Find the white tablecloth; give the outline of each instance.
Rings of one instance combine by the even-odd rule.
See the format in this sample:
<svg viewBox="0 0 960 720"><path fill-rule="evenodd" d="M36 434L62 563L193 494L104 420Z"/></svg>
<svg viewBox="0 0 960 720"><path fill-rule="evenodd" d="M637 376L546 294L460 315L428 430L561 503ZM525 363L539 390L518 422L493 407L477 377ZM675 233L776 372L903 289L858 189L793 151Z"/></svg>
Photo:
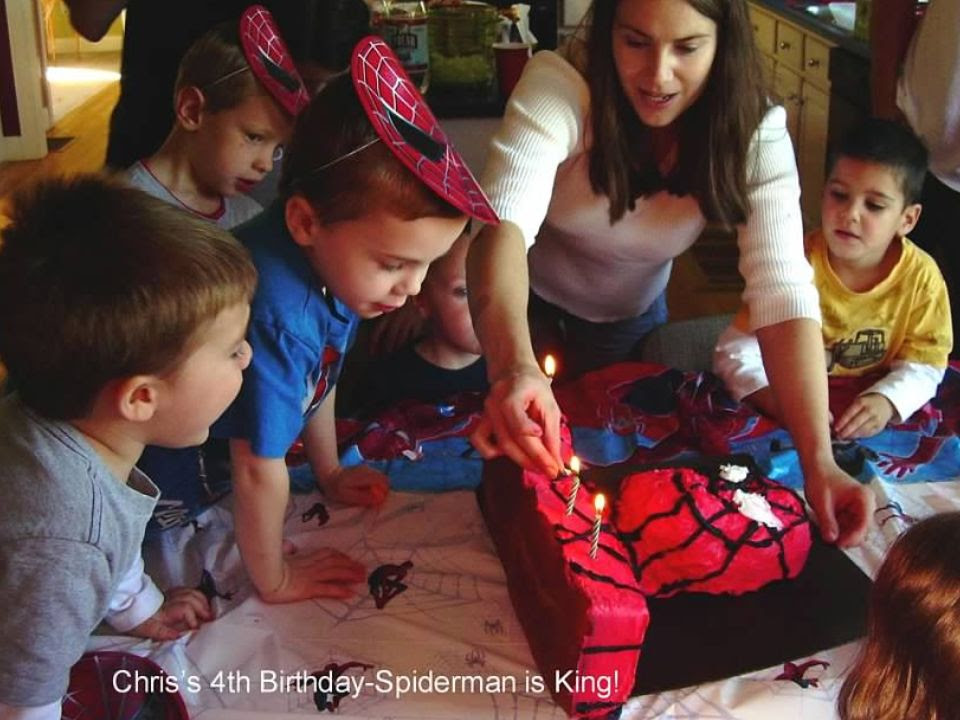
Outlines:
<svg viewBox="0 0 960 720"><path fill-rule="evenodd" d="M266 605L258 599L244 573L233 537L229 500L201 516L198 526L179 529L148 545L145 555L147 568L161 587L198 584L203 568L211 572L218 590L230 599L216 598L217 619L177 642L161 644L109 636L94 636L90 649L122 649L150 656L178 681L193 717L209 720L281 717L318 714L311 689L279 688L279 680L320 670L331 663L364 663L372 668L347 670L346 675L366 681L357 695L343 698L336 713L341 718L372 720L459 720L463 718L551 720L566 717L545 692L527 691L524 681L538 673L509 600L505 578L472 492L459 491L442 494L393 493L380 511L330 506L330 520L323 526L308 512L321 498L317 495L293 495L287 516L286 534L303 549L332 545L366 564L368 572L381 565L413 562L403 581L409 587L379 611L365 585L349 601L319 600L287 605ZM785 669L781 666L715 683L632 699L623 710L623 720L690 718L813 720L835 718L834 703L845 671L858 649L854 643L810 656L830 665L810 667L803 678L814 681L804 688L792 681L774 679ZM912 519L960 507L960 483L893 485L873 481L879 498L876 525L863 547L849 554L872 577L889 545ZM408 682L432 672L435 689L442 682L468 684L468 676L485 676L484 687L471 692L400 692ZM509 689L509 678L515 678L516 690Z"/></svg>

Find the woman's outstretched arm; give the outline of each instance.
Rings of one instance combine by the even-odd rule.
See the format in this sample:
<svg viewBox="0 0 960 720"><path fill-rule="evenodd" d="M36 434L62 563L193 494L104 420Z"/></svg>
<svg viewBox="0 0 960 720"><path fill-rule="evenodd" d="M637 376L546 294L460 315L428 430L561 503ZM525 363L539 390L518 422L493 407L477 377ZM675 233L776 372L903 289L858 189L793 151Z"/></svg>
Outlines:
<svg viewBox="0 0 960 720"><path fill-rule="evenodd" d="M846 547L858 545L864 541L876 502L872 492L840 469L833 457L830 434L827 379L820 326L814 319L800 318L757 329L766 371L784 423L791 434L798 453L804 477L805 496L816 516L824 539Z"/></svg>
<svg viewBox="0 0 960 720"><path fill-rule="evenodd" d="M506 220L498 226L486 226L470 246L467 262L467 282L474 325L484 351L491 388L486 401L483 421L471 440L485 458L505 454L523 467L539 469L553 477L560 469L560 412L547 379L540 370L532 348L527 317L529 283L525 242L520 227Z"/></svg>

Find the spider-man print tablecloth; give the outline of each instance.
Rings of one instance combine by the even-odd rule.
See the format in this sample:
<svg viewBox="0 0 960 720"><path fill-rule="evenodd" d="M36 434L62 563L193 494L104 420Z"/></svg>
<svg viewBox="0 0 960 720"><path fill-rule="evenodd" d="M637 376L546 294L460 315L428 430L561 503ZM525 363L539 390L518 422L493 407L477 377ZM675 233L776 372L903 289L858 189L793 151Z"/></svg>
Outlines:
<svg viewBox="0 0 960 720"><path fill-rule="evenodd" d="M441 493L392 493L380 511L341 507L315 494L293 495L287 512L285 533L303 549L333 546L366 564L368 579L357 586L357 595L346 601L313 601L284 606L266 605L255 597L234 544L229 498L200 517L196 525L171 531L145 549L147 568L162 588L181 583L204 588L217 610L217 620L176 643L139 642L131 638L95 636L90 649L126 650L150 657L172 676L198 681L198 690L182 692L192 717L207 720L268 720L319 715L313 691L278 691L271 685L229 688L229 678L280 677L279 673L330 673L370 681L358 694L339 697L336 713L351 720L426 718L433 720L560 720L566 717L545 693L524 691L523 679L538 674L509 600L503 569L490 541L472 490ZM830 720L843 673L858 648L853 643L727 680L634 698L625 706L621 720L704 718ZM864 546L850 556L869 573L875 572L886 548L908 524L931 513L960 508L960 482L891 484L875 479L871 486L881 497L874 527ZM513 675L520 683L515 691L389 693L387 684L375 685L378 671L387 679L432 673L437 677Z"/></svg>
<svg viewBox="0 0 960 720"><path fill-rule="evenodd" d="M749 453L765 475L797 489L803 485L797 456L788 433L746 405L732 400L716 377L708 373L679 371L652 364L624 363L589 374L579 380L556 388L556 396L573 434L575 451L587 464L605 466L627 461L645 463L740 453ZM478 394L463 393L437 405L407 401L387 410L366 423L340 419L338 428L344 464L367 462L389 474L395 489L428 491L475 487L480 481L482 463L468 442L483 405ZM833 448L844 469L865 482L875 475L891 483L935 482L960 476L960 371L950 368L937 397L905 422L891 427L874 437L854 442L837 442ZM871 380L831 379L831 407L836 417Z"/></svg>
<svg viewBox="0 0 960 720"><path fill-rule="evenodd" d="M331 545L365 564L368 574L349 601L318 600L282 606L263 604L254 594L234 543L230 496L200 516L194 524L168 532L144 548L147 569L163 589L176 584L200 587L216 608L217 620L175 643L154 643L104 635L94 636L89 649L127 650L150 658L181 683L191 717L215 720L312 716L334 711L342 718L370 720L387 718L560 720L566 716L536 684L525 685L525 679L539 676L509 599L504 575L471 490L446 492L392 492L380 510L343 507L314 493L292 495L285 519L285 534L303 550ZM726 441L734 452L751 443L782 443L768 453L772 468L790 451L787 435L725 400L709 376L674 373L655 366L619 366L621 383L590 376L572 401L573 387L556 392L573 429L575 449L592 463L624 457L685 452L684 443L715 456ZM688 718L832 720L837 692L857 646L850 643L731 679L631 699L622 711L621 720ZM960 507L960 472L949 470L955 439L957 375L950 373L938 409L913 428L895 428L876 439L862 471L865 476L887 456L902 458L893 465L901 469L917 458L924 438L939 438L933 463L921 462L912 471L869 478L878 499L875 523L863 547L847 553L867 574L874 574L890 544L906 527L922 517ZM415 468L418 452L427 455L434 440L464 443L478 404L461 416L440 410L405 427L428 426L436 436L399 437L392 461ZM334 678L360 691L317 693L295 681L305 674ZM438 689L437 682L471 677L496 679L471 690ZM432 690L398 693L398 681L432 676ZM448 478L457 474L457 461L469 470L469 458L447 461ZM907 433L913 441L894 441L895 433ZM516 687L494 681L514 677Z"/></svg>

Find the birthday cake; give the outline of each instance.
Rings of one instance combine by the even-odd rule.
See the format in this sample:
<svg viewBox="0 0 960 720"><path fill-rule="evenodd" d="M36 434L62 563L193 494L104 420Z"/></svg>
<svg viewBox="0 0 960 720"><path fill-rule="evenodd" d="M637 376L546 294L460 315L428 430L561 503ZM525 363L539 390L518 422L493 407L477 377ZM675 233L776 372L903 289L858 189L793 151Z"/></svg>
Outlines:
<svg viewBox="0 0 960 720"><path fill-rule="evenodd" d="M580 490L570 516L566 514L571 478L554 482L538 473L522 471L507 460L485 464L484 479L479 491L482 510L505 570L512 603L523 626L535 660L555 700L571 714L600 719L628 699L649 618L646 601L633 574L626 550L606 523L602 525L596 558L590 558L595 513L590 492Z"/></svg>
<svg viewBox="0 0 960 720"><path fill-rule="evenodd" d="M664 468L630 475L622 481L613 520L628 553L635 576L645 596L668 597L682 591L738 595L759 589L775 580L795 578L804 567L811 544L810 527L803 504L794 492L742 466L725 464L706 475L689 468Z"/></svg>
<svg viewBox="0 0 960 720"><path fill-rule="evenodd" d="M597 524L593 490L581 486L571 506L572 477L552 479L505 462L488 463L480 493L482 510L506 572L510 596L538 666L556 700L569 714L587 718L601 718L630 698L643 641L650 620L645 597L668 597L681 591L737 595L757 589L776 580L794 578L803 568L811 545L810 526L798 495L745 467L717 465L704 473L685 467L655 469L629 474L622 479L611 515Z"/></svg>

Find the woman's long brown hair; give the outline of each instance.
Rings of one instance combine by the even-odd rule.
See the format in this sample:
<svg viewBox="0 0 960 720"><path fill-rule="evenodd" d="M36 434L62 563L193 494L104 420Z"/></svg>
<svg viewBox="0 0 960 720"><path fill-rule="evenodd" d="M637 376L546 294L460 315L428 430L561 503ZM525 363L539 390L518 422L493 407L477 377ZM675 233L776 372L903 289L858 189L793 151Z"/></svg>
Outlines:
<svg viewBox="0 0 960 720"><path fill-rule="evenodd" d="M933 516L912 527L894 544L879 571L872 590L867 639L860 655L841 688L838 700L838 711L842 720L953 720L960 711L960 514L955 512Z"/></svg>
<svg viewBox="0 0 960 720"><path fill-rule="evenodd" d="M717 49L704 92L678 119L679 142L677 165L671 176L671 189L694 195L708 221L729 227L745 221L750 211L747 193L748 146L769 105L769 96L749 22L745 0L685 0L696 10L717 24ZM588 170L593 190L610 198L610 222L614 223L635 207L636 198L649 190L643 180L655 167L649 128L640 121L621 87L612 52L612 34L617 5L620 0L594 0L587 22L586 75L591 94L591 125L593 137Z"/></svg>

